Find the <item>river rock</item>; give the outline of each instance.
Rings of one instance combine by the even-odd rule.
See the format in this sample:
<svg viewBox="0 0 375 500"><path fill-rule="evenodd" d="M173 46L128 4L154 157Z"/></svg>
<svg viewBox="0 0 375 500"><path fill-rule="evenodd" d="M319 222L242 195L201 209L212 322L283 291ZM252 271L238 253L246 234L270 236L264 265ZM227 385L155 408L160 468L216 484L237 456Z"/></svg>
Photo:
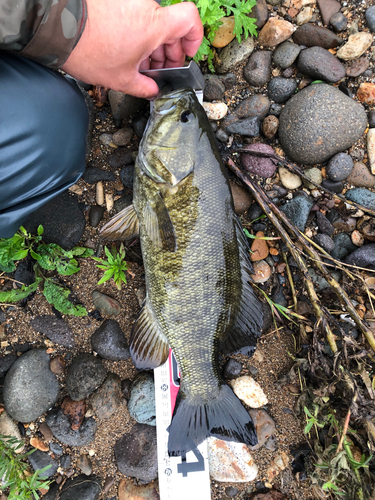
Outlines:
<svg viewBox="0 0 375 500"><path fill-rule="evenodd" d="M63 412L69 419L72 430L77 431L80 427L84 418L86 410L86 402L84 399L79 401L74 401L67 395L62 402L61 409Z"/></svg>
<svg viewBox="0 0 375 500"><path fill-rule="evenodd" d="M255 283L265 283L270 278L272 271L270 266L266 261L262 260L260 261L254 262L253 267L254 273L251 277Z"/></svg>
<svg viewBox="0 0 375 500"><path fill-rule="evenodd" d="M316 243L329 253L335 248L335 243L329 235L319 233L315 235L314 239Z"/></svg>
<svg viewBox="0 0 375 500"><path fill-rule="evenodd" d="M237 378L240 374L242 370L242 363L232 358L230 358L226 364L223 371L223 375L225 379L232 379Z"/></svg>
<svg viewBox="0 0 375 500"><path fill-rule="evenodd" d="M63 449L59 444L55 442L51 442L49 446L49 447L53 454L59 456L63 455Z"/></svg>
<svg viewBox="0 0 375 500"><path fill-rule="evenodd" d="M114 182L116 179L114 173L110 172L94 167L90 167L85 169L85 171L82 177L82 178L86 183L91 184L95 184L100 181L107 181Z"/></svg>
<svg viewBox="0 0 375 500"><path fill-rule="evenodd" d="M129 432L124 434L116 443L114 447L114 451L118 468L122 474L136 478L143 483L148 483L156 479L158 472L156 432L156 427L148 425L136 423Z"/></svg>
<svg viewBox="0 0 375 500"><path fill-rule="evenodd" d="M92 227L96 228L99 224L103 218L105 211L105 206L93 205L90 207L89 218L89 222L91 226Z"/></svg>
<svg viewBox="0 0 375 500"><path fill-rule="evenodd" d="M130 164L121 169L120 174L120 179L123 185L129 189L133 190L134 172L134 164Z"/></svg>
<svg viewBox="0 0 375 500"><path fill-rule="evenodd" d="M338 81L345 77L346 71L344 67L336 57L327 50L321 47L312 47L302 51L298 59L298 68L300 72L314 79L321 79L331 83L337 82Z"/></svg>
<svg viewBox="0 0 375 500"><path fill-rule="evenodd" d="M203 107L209 120L213 120L215 121L220 120L225 117L228 111L227 105L225 103L221 102L214 103L208 102L204 102Z"/></svg>
<svg viewBox="0 0 375 500"><path fill-rule="evenodd" d="M361 32L349 36L347 43L340 48L337 52L337 57L346 61L356 59L358 58L371 46L373 37L370 33L365 32Z"/></svg>
<svg viewBox="0 0 375 500"><path fill-rule="evenodd" d="M249 36L247 39L242 41L240 45L236 39L235 39L221 51L216 60L215 67L216 71L220 74L227 73L231 71L240 64L247 60L247 59L254 50L254 43L253 38Z"/></svg>
<svg viewBox="0 0 375 500"><path fill-rule="evenodd" d="M38 316L30 321L30 325L38 332L43 334L53 342L59 345L69 348L75 347L75 343L72 331L64 320L60 319L53 315L46 315L44 316Z"/></svg>
<svg viewBox="0 0 375 500"><path fill-rule="evenodd" d="M260 123L259 118L255 116L247 118L242 119L238 119L235 115L231 115L223 124L224 129L227 134L238 134L247 137L258 137L260 134Z"/></svg>
<svg viewBox="0 0 375 500"><path fill-rule="evenodd" d="M281 210L300 231L304 232L307 220L311 209L314 203L311 199L303 195L298 195L283 206L282 205Z"/></svg>
<svg viewBox="0 0 375 500"><path fill-rule="evenodd" d="M254 423L257 435L258 440L258 444L254 446L249 446L249 450L256 450L262 447L269 437L270 437L275 433L276 427L275 422L268 414L265 410L259 409L250 409L249 413Z"/></svg>
<svg viewBox="0 0 375 500"><path fill-rule="evenodd" d="M88 396L99 386L100 386L106 377L107 372L102 363L101 360L89 353L81 353L73 359L72 363L69 367L67 372L66 383L67 392L71 398L76 401L82 400Z"/></svg>
<svg viewBox="0 0 375 500"><path fill-rule="evenodd" d="M366 57L362 57L357 60L354 61L346 67L346 75L350 77L357 77L359 76L366 71L369 66L369 61Z"/></svg>
<svg viewBox="0 0 375 500"><path fill-rule="evenodd" d="M375 210L375 193L365 188L355 188L350 190L345 193L345 197L349 200L364 206L365 207L370 209Z"/></svg>
<svg viewBox="0 0 375 500"><path fill-rule="evenodd" d="M282 69L289 68L295 61L300 53L301 47L291 41L285 41L277 47L273 53L273 60L274 64Z"/></svg>
<svg viewBox="0 0 375 500"><path fill-rule="evenodd" d="M332 181L328 179L324 179L321 184L322 187L334 193L336 193L338 194L342 192L344 187L343 182L339 181Z"/></svg>
<svg viewBox="0 0 375 500"><path fill-rule="evenodd" d="M134 135L134 131L131 127L128 127L117 130L113 135L113 143L118 146L126 146L130 144L132 140Z"/></svg>
<svg viewBox="0 0 375 500"><path fill-rule="evenodd" d="M262 119L266 116L268 112L270 107L270 103L269 99L265 96L260 95L256 94L245 99L238 105L234 111L235 116L239 118L258 117L256 118Z"/></svg>
<svg viewBox="0 0 375 500"><path fill-rule="evenodd" d="M35 471L42 469L45 467L50 466L50 468L43 472L40 476L42 478L50 478L56 473L59 466L58 462L52 459L52 458L48 453L40 451L41 450L37 450L28 456L28 459L32 467Z"/></svg>
<svg viewBox="0 0 375 500"><path fill-rule="evenodd" d="M326 217L322 212L318 211L316 214L317 220L317 224L320 232L329 235L327 236L332 236L333 232L334 233L335 229Z"/></svg>
<svg viewBox="0 0 375 500"><path fill-rule="evenodd" d="M302 185L302 181L300 177L296 174L294 174L284 167L279 167L279 170L278 170L281 183L285 188L293 190L298 188Z"/></svg>
<svg viewBox="0 0 375 500"><path fill-rule="evenodd" d="M299 26L309 22L312 18L313 14L313 7L307 6L306 6L297 14L296 19L296 24Z"/></svg>
<svg viewBox="0 0 375 500"><path fill-rule="evenodd" d="M321 184L322 180L322 175L321 170L315 167L309 169L306 169L304 172L305 176L316 184ZM312 183L308 181L305 179L303 179L303 183L308 189L313 190L311 189L316 189L316 186Z"/></svg>
<svg viewBox="0 0 375 500"><path fill-rule="evenodd" d="M291 95L293 95L297 88L297 84L296 80L290 78L276 77L272 78L268 84L267 91L269 98L278 103L282 103L288 100Z"/></svg>
<svg viewBox="0 0 375 500"><path fill-rule="evenodd" d="M255 236L257 237L253 241L251 247L251 253L250 257L252 262L260 261L261 260L266 259L269 253L269 248L267 244L266 240L262 239L265 235L262 231L258 231Z"/></svg>
<svg viewBox="0 0 375 500"><path fill-rule="evenodd" d="M103 316L111 316L109 317L117 316L121 311L121 307L120 303L116 300L96 290L92 292L92 297L94 305L99 311Z"/></svg>
<svg viewBox="0 0 375 500"><path fill-rule="evenodd" d="M345 258L348 254L352 252L356 249L354 244L353 244L349 235L345 233L340 233L332 238L335 244L335 249L331 252L331 256L336 259L341 260Z"/></svg>
<svg viewBox="0 0 375 500"><path fill-rule="evenodd" d="M93 350L99 354L102 358L114 361L127 360L130 356L129 347L124 334L119 324L114 320L107 318L91 337L91 342Z"/></svg>
<svg viewBox="0 0 375 500"><path fill-rule="evenodd" d="M110 105L114 121L116 127L120 127L122 120L126 121L133 115L146 107L148 101L140 98L125 94L119 91L110 90L108 93L108 98Z"/></svg>
<svg viewBox="0 0 375 500"><path fill-rule="evenodd" d="M279 122L279 136L280 142L286 155L294 161L304 164L310 165L324 162L337 153L349 148L361 137L367 125L367 118L363 107L332 86L325 84L315 84L301 90L287 102L280 115Z"/></svg>
<svg viewBox="0 0 375 500"><path fill-rule="evenodd" d="M310 267L309 266L308 270L310 277L314 284L317 291L322 291L330 287L329 283L322 276L316 272L314 268ZM330 274L332 278L333 278L337 281L339 281L341 277L341 273L337 271L332 271Z"/></svg>
<svg viewBox="0 0 375 500"><path fill-rule="evenodd" d="M347 19L342 12L338 12L337 13L333 15L330 19L330 24L334 29L337 32L341 32L346 30L348 22L347 23Z"/></svg>
<svg viewBox="0 0 375 500"><path fill-rule="evenodd" d="M113 141L113 135L109 133L104 133L99 136L99 138L100 142L105 146L109 147L114 146Z"/></svg>
<svg viewBox="0 0 375 500"><path fill-rule="evenodd" d="M69 446L85 446L94 440L97 424L94 418L84 418L82 423L78 430L72 430L69 418L61 409L51 411L46 417L46 422L56 439L57 439L62 443Z"/></svg>
<svg viewBox="0 0 375 500"><path fill-rule="evenodd" d="M54 485L43 499L48 500L98 500L101 493L100 479L94 476L87 476L83 474L72 479L68 479L61 488L61 492L58 486L55 490ZM52 488L56 493L49 497Z"/></svg>
<svg viewBox="0 0 375 500"><path fill-rule="evenodd" d="M137 113L137 114L133 116L132 123L132 127L134 131L138 138L142 138L144 132L147 124L148 118L142 113Z"/></svg>
<svg viewBox="0 0 375 500"><path fill-rule="evenodd" d="M208 450L208 459L210 474L211 478L216 481L231 482L246 482L254 480L258 473L258 468L249 452L249 448L244 444L236 442L220 440L214 437L207 438Z"/></svg>
<svg viewBox="0 0 375 500"><path fill-rule="evenodd" d="M371 173L375 175L375 129L371 127L368 131L367 136L367 149L370 167Z"/></svg>
<svg viewBox="0 0 375 500"><path fill-rule="evenodd" d="M255 25L258 31L261 30L265 23L267 22L268 18L268 12L267 3L263 0L257 0L257 1L256 5L252 8L251 13L251 17L256 19L256 21Z"/></svg>
<svg viewBox="0 0 375 500"><path fill-rule="evenodd" d="M241 163L244 168L249 172L253 174L258 175L264 178L268 178L273 176L276 170L277 166L277 160L269 158L255 156L247 153L241 153ZM246 145L244 149L255 152L265 153L274 155L275 153L272 147L265 144L259 143L254 143L256 144Z"/></svg>
<svg viewBox="0 0 375 500"><path fill-rule="evenodd" d="M234 204L234 210L237 215L241 215L247 211L250 207L253 201L252 197L248 191L242 186L231 180L229 181Z"/></svg>
<svg viewBox="0 0 375 500"><path fill-rule="evenodd" d="M11 448L13 448L16 453L22 453L25 451L25 447L23 445L16 449L18 444L23 442L22 437L19 429L17 425L13 419L8 415L6 411L3 411L0 415L0 434L3 436L7 436L11 438L15 438L19 443L17 443L12 444L8 443ZM9 440L3 437L3 441L6 442Z"/></svg>
<svg viewBox="0 0 375 500"><path fill-rule="evenodd" d="M204 101L211 101L215 100L219 101L223 99L225 91L225 86L222 81L221 77L216 75L208 74L204 76L204 80L205 84L204 91Z"/></svg>
<svg viewBox="0 0 375 500"><path fill-rule="evenodd" d="M133 484L131 480L124 478L120 482L118 490L118 500L161 500L158 491L157 493L156 484L152 483L145 485L138 486Z"/></svg>
<svg viewBox="0 0 375 500"><path fill-rule="evenodd" d="M354 167L351 173L346 180L350 184L356 187L372 188L375 187L375 176L371 174L368 168L364 163L360 162L355 162Z"/></svg>
<svg viewBox="0 0 375 500"><path fill-rule="evenodd" d="M216 48L222 48L227 46L235 37L234 31L235 23L234 16L230 16L226 17L222 17L220 20L221 24L217 30L211 43L212 46Z"/></svg>
<svg viewBox="0 0 375 500"><path fill-rule="evenodd" d="M308 23L301 26L294 32L293 36L293 40L296 44L303 45L307 47L311 47L318 46L328 49L336 47L342 43L342 39L337 36L331 31L329 29L320 27L310 23Z"/></svg>
<svg viewBox="0 0 375 500"><path fill-rule="evenodd" d="M117 411L123 401L120 378L115 374L111 373L97 390L93 394L90 399L91 405L96 416L100 419L107 419L114 413Z"/></svg>
<svg viewBox="0 0 375 500"><path fill-rule="evenodd" d="M4 385L4 402L7 413L17 421L22 422L31 422L37 418L54 405L58 398L59 388L58 382L56 377L51 371L49 367L50 357L44 349L32 349L17 359L8 372L5 378Z"/></svg>
<svg viewBox="0 0 375 500"><path fill-rule="evenodd" d="M283 42L289 38L292 34L294 29L292 24L285 20L278 17L270 17L260 32L258 38L258 45L265 47L273 47Z"/></svg>
<svg viewBox="0 0 375 500"><path fill-rule="evenodd" d="M339 12L341 7L340 3L336 0L317 0L318 6L322 17L323 23L323 25L328 25L332 16L338 12Z"/></svg>
<svg viewBox="0 0 375 500"><path fill-rule="evenodd" d="M146 424L156 426L155 392L154 381L152 375L146 372L138 374L133 383L130 396L128 403L128 409L131 416L138 422L142 424Z"/></svg>
<svg viewBox="0 0 375 500"><path fill-rule="evenodd" d="M374 84L370 82L362 82L359 87L357 92L357 96L360 101L365 104L371 105L375 104L375 84Z"/></svg>
<svg viewBox="0 0 375 500"><path fill-rule="evenodd" d="M352 159L349 154L343 153L338 153L332 157L329 161L326 169L328 177L333 181L342 181L346 179L351 173L353 169L354 164Z"/></svg>
<svg viewBox="0 0 375 500"><path fill-rule="evenodd" d="M245 375L243 376L231 381L230 384L236 396L246 404L252 408L259 408L267 404L268 400L260 385L250 376Z"/></svg>
<svg viewBox="0 0 375 500"><path fill-rule="evenodd" d="M81 472L87 476L91 475L92 471L92 463L88 455L84 454L79 457L77 461L77 466L81 471Z"/></svg>
<svg viewBox="0 0 375 500"><path fill-rule="evenodd" d="M375 4L367 9L365 15L366 23L369 29L372 33L375 33Z"/></svg>
<svg viewBox="0 0 375 500"><path fill-rule="evenodd" d="M345 260L346 263L352 265L369 269L375 269L375 243L370 243L372 244L364 245L357 249L348 256Z"/></svg>
<svg viewBox="0 0 375 500"><path fill-rule="evenodd" d="M369 128L375 128L375 110L370 110L368 113L368 118Z"/></svg>
<svg viewBox="0 0 375 500"><path fill-rule="evenodd" d="M107 160L109 164L112 168L116 168L116 169L129 164L133 162L131 151L128 150L124 148L118 148L117 150L113 152Z"/></svg>
<svg viewBox="0 0 375 500"><path fill-rule="evenodd" d="M16 355L12 354L6 354L5 356L1 356L0 359L0 379L2 379L6 374L14 363L18 358Z"/></svg>
<svg viewBox="0 0 375 500"><path fill-rule="evenodd" d="M245 80L252 86L257 87L261 87L269 81L271 77L271 69L272 51L257 51L252 54L249 59L243 71L243 75Z"/></svg>
<svg viewBox="0 0 375 500"><path fill-rule="evenodd" d="M276 135L279 125L279 121L277 117L272 115L268 115L264 120L262 126L262 131L264 135L267 139L271 139Z"/></svg>

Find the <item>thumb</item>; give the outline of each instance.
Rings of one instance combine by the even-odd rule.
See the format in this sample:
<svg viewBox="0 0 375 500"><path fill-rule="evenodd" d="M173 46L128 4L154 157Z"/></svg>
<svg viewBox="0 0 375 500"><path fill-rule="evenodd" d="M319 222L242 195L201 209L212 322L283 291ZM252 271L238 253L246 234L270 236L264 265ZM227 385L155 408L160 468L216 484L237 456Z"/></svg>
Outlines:
<svg viewBox="0 0 375 500"><path fill-rule="evenodd" d="M155 81L148 77L139 73L139 72L135 70L130 81L128 79L123 89L118 89L128 94L141 98L152 99L156 97L159 91L158 85Z"/></svg>

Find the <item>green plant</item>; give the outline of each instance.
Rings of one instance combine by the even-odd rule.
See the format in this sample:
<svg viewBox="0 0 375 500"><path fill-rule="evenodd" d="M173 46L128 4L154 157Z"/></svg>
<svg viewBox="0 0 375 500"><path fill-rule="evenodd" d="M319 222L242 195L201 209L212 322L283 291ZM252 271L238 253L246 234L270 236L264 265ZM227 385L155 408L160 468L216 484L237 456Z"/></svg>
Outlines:
<svg viewBox="0 0 375 500"><path fill-rule="evenodd" d="M313 405L314 407L314 413L313 415L305 405L304 410L304 411L306 415L307 424L304 429L304 434L308 434L314 425L317 433L317 427L322 428L324 428L325 424L323 423L319 423L317 419L317 415L319 410L319 406L317 405Z"/></svg>
<svg viewBox="0 0 375 500"><path fill-rule="evenodd" d="M205 35L201 45L197 53L194 57L195 61L203 60L207 55L208 64L211 71L214 72L212 61L213 61L214 53L211 44L218 29L222 25L221 18L227 16L233 16L235 21L233 34L237 35L236 36L239 43L242 35L246 38L250 35L255 36L257 33L255 24L257 20L247 16L256 4L256 0L191 0L197 6L205 31ZM174 4L181 3L182 0L162 0L161 5L166 6Z"/></svg>
<svg viewBox="0 0 375 500"><path fill-rule="evenodd" d="M125 251L123 243L121 243L119 252L113 244L111 251L106 247L104 248L108 261L97 257L91 257L96 261L100 263L96 266L105 271L103 277L99 280L98 284L101 284L107 281L112 277L118 289L121 290L122 283L127 283L126 278L124 271L128 270L128 265L125 260Z"/></svg>
<svg viewBox="0 0 375 500"><path fill-rule="evenodd" d="M42 474L52 466L49 465L42 469L38 470L33 474L30 473L28 464L23 460L37 450L35 448L24 454L15 452L21 449L24 443L11 436L0 435L0 477L2 478L1 487L2 490L9 489L8 500L17 500L39 499L38 489L49 489L50 482Z"/></svg>
<svg viewBox="0 0 375 500"><path fill-rule="evenodd" d="M82 317L88 313L82 305L75 305L68 299L70 292L63 285L55 282L54 278L43 274L42 270L54 272L64 276L69 276L76 273L80 270L76 257L87 257L93 255L93 250L82 247L75 247L71 250L67 251L56 244L47 244L42 241L43 227L39 226L37 230L37 236L33 236L22 227L12 238L0 239L0 270L4 273L13 272L16 268L16 263L30 255L34 262L35 282L28 286L24 285L19 289L0 292L0 303L12 303L24 299L40 287L48 302L63 314L69 314Z"/></svg>

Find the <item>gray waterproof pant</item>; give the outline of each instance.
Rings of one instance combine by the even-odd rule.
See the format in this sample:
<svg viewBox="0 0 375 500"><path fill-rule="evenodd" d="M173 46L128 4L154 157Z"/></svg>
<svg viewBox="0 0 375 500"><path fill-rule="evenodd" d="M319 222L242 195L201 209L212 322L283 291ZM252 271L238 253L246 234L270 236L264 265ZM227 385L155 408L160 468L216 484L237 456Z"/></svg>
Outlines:
<svg viewBox="0 0 375 500"><path fill-rule="evenodd" d="M12 237L28 215L76 182L85 170L86 138L88 127L88 112L83 96L74 81L27 59L0 52L0 238Z"/></svg>

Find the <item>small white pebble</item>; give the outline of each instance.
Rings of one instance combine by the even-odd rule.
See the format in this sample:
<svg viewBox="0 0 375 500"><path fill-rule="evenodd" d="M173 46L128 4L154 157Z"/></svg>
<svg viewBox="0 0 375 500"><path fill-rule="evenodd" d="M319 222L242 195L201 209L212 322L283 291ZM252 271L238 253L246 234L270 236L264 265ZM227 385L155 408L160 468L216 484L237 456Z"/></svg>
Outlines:
<svg viewBox="0 0 375 500"><path fill-rule="evenodd" d="M90 449L89 452L89 456L94 456L96 452L94 449Z"/></svg>
<svg viewBox="0 0 375 500"><path fill-rule="evenodd" d="M102 206L104 203L104 189L103 184L101 181L96 184L96 201L98 205Z"/></svg>
<svg viewBox="0 0 375 500"><path fill-rule="evenodd" d="M219 103L211 103L204 102L203 107L206 113L209 120L220 120L226 116L228 109L226 104L218 102Z"/></svg>

